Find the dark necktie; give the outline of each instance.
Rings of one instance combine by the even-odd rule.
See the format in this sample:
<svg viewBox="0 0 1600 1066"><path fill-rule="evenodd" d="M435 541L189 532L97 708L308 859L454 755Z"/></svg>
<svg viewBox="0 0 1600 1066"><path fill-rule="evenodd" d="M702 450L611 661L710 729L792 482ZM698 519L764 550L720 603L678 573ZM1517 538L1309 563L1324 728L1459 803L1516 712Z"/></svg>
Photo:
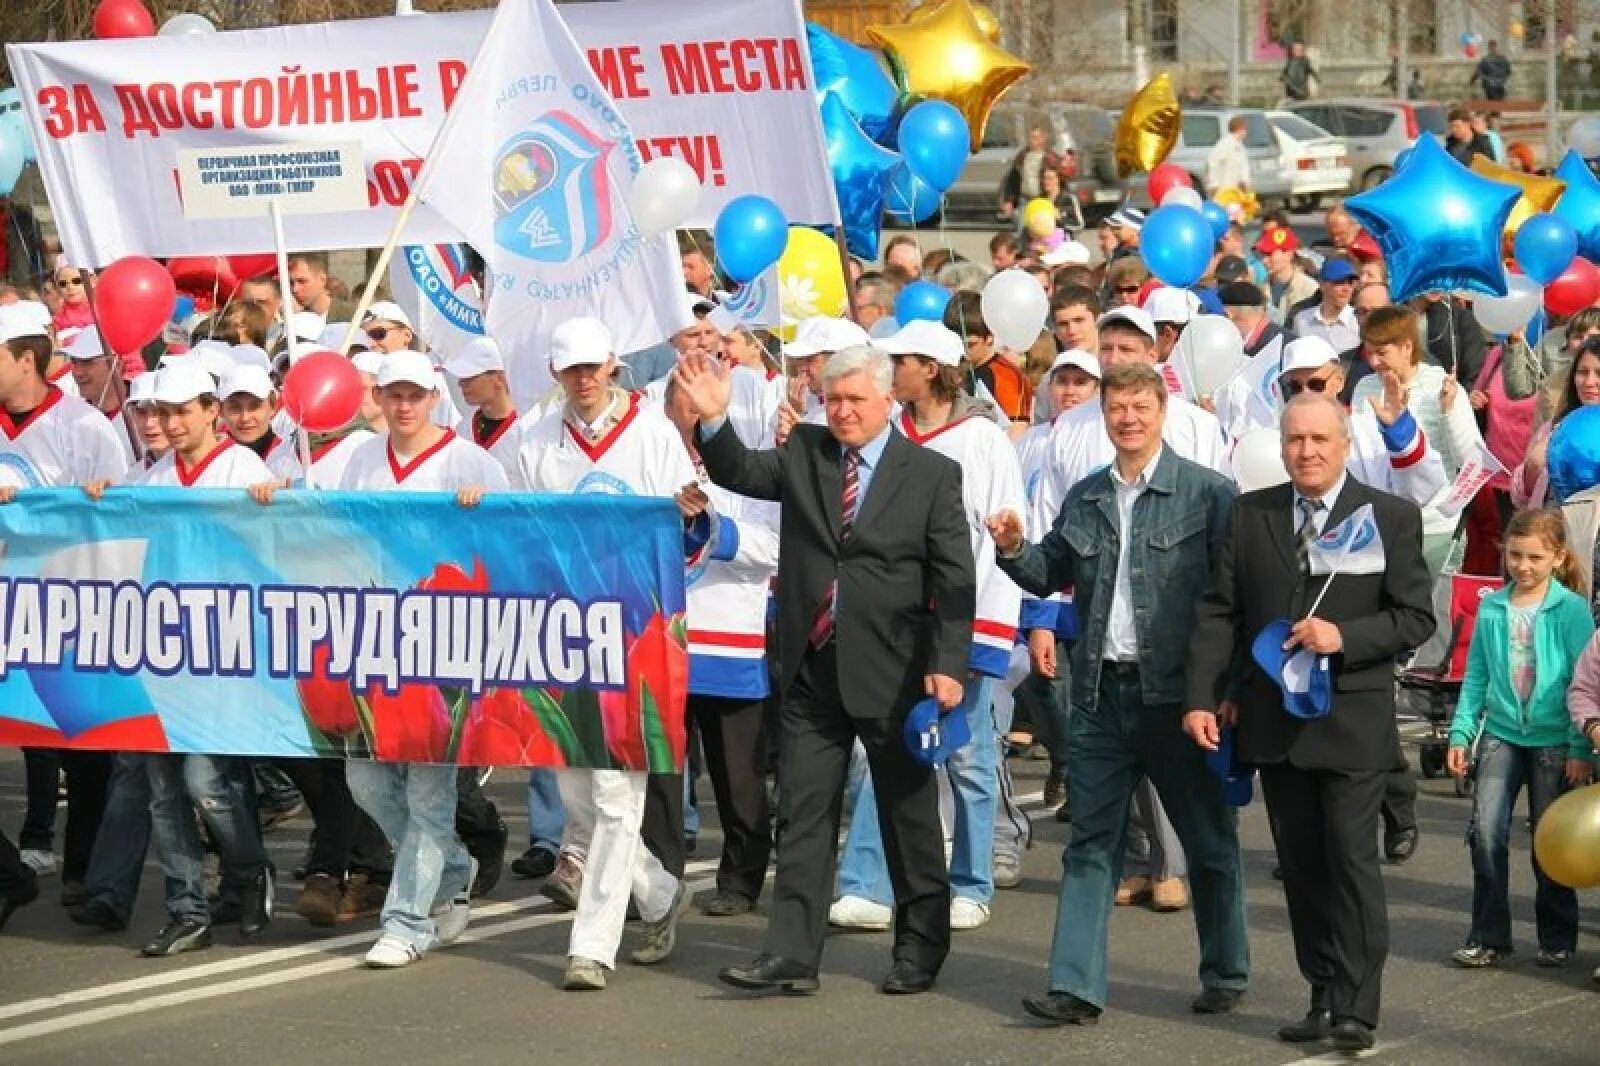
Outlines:
<svg viewBox="0 0 1600 1066"><path fill-rule="evenodd" d="M1297 532L1296 553L1299 571L1302 576L1309 575L1309 554L1312 543L1317 539L1316 515L1323 509L1322 501L1300 496L1298 506L1301 516Z"/></svg>
<svg viewBox="0 0 1600 1066"><path fill-rule="evenodd" d="M841 504L841 537L848 535L855 519L859 498L859 476L860 454L856 449L848 449L844 452L843 477L843 488ZM813 649L820 649L832 638L834 630L834 605L837 589L836 579L829 586L808 634L808 642Z"/></svg>

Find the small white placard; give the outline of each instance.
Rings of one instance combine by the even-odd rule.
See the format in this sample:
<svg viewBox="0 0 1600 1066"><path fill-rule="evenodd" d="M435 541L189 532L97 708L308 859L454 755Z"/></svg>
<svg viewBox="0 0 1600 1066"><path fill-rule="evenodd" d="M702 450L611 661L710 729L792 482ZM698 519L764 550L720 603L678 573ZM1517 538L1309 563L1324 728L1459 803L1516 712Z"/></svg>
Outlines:
<svg viewBox="0 0 1600 1066"><path fill-rule="evenodd" d="M369 206L361 143L351 141L183 151L178 154L178 174L184 217L189 220L257 217L267 213L269 204L276 199L284 215L355 211Z"/></svg>

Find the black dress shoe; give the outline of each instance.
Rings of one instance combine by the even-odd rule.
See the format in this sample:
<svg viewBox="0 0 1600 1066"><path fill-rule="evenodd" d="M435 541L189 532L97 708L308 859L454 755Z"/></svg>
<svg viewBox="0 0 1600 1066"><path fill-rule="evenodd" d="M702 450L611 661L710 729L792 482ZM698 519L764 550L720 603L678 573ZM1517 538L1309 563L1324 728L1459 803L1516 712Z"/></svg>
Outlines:
<svg viewBox="0 0 1600 1066"><path fill-rule="evenodd" d="M925 970L908 960L895 960L891 969L880 985L880 991L885 994L894 995L907 995L924 993L932 988L936 979L936 975Z"/></svg>
<svg viewBox="0 0 1600 1066"><path fill-rule="evenodd" d="M239 928L242 937L249 938L259 935L270 923L274 913L275 897L274 870L270 863L260 869L243 888L240 901Z"/></svg>
<svg viewBox="0 0 1600 1066"><path fill-rule="evenodd" d="M1398 864L1406 862L1414 855L1419 841L1419 834L1417 828L1413 827L1385 833L1384 850L1386 858L1392 863Z"/></svg>
<svg viewBox="0 0 1600 1066"><path fill-rule="evenodd" d="M1086 1026L1096 1024L1102 1013L1101 1009L1069 993L1052 991L1045 995L1028 995L1023 998L1024 1009L1034 1017L1056 1025L1075 1025Z"/></svg>
<svg viewBox="0 0 1600 1066"><path fill-rule="evenodd" d="M700 909L703 914L713 917L728 917L744 915L755 911L755 900L738 892L718 890L702 903Z"/></svg>
<svg viewBox="0 0 1600 1066"><path fill-rule="evenodd" d="M554 872L557 860L556 853L544 847L530 846L523 854L511 863L512 872L517 878L534 879L542 879Z"/></svg>
<svg viewBox="0 0 1600 1066"><path fill-rule="evenodd" d="M211 931L209 925L193 919L169 920L155 938L140 949L140 955L147 957L164 957L211 947Z"/></svg>
<svg viewBox="0 0 1600 1066"><path fill-rule="evenodd" d="M1222 988L1205 988L1191 1002L1192 1012L1200 1014L1223 1014L1232 1012L1238 1008L1243 996L1242 991Z"/></svg>
<svg viewBox="0 0 1600 1066"><path fill-rule="evenodd" d="M38 891L36 878L29 878L24 884L4 895L0 895L0 929L4 928L10 917L17 910L33 902L38 897Z"/></svg>
<svg viewBox="0 0 1600 1066"><path fill-rule="evenodd" d="M60 899L62 906L70 908L79 906L87 900L87 892L83 881L63 881Z"/></svg>
<svg viewBox="0 0 1600 1066"><path fill-rule="evenodd" d="M503 820L498 819L494 837L488 841L477 841L475 850L468 848L470 856L478 861L478 875L469 887L469 899L485 897L493 891L501 879L505 865L505 856L509 839L509 829Z"/></svg>
<svg viewBox="0 0 1600 1066"><path fill-rule="evenodd" d="M748 991L779 992L790 995L814 995L820 987L815 971L797 962L763 953L746 966L726 967L719 972L719 979L730 986Z"/></svg>
<svg viewBox="0 0 1600 1066"><path fill-rule="evenodd" d="M98 899L89 899L80 906L70 909L68 916L73 923L109 932L123 931L126 927L126 922L115 912L111 906Z"/></svg>
<svg viewBox="0 0 1600 1066"><path fill-rule="evenodd" d="M1331 1031L1331 1041L1337 1050L1348 1053L1370 1050L1375 1044L1375 1032L1373 1028L1353 1018L1344 1018L1333 1023Z"/></svg>
<svg viewBox="0 0 1600 1066"><path fill-rule="evenodd" d="M1289 1043L1307 1043L1325 1040L1331 1032L1332 1024L1330 1012L1325 1009L1311 1008L1300 1022L1282 1026L1277 1031L1278 1040Z"/></svg>

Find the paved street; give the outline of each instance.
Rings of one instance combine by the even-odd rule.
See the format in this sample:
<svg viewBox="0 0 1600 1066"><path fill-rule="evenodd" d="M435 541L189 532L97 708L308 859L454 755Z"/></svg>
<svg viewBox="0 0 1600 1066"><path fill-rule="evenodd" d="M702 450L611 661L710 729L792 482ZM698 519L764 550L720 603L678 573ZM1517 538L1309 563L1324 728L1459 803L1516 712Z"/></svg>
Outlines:
<svg viewBox="0 0 1600 1066"><path fill-rule="evenodd" d="M338 1060L342 1063L522 1062L605 1063L1054 1063L1114 1061L1282 1064L1311 1060L1271 1036L1276 1024L1303 1011L1305 992L1293 965L1285 910L1275 881L1263 810L1257 803L1243 817L1255 979L1240 1015L1200 1021L1187 1010L1197 956L1190 916L1119 910L1112 927L1112 1006L1096 1029L1051 1030L1032 1025L1017 1006L1022 993L1043 987L1064 828L1049 818L1039 823L1021 888L1001 894L990 926L961 935L936 991L922 997L889 999L873 989L889 959L886 935L837 935L828 942L822 993L813 999L750 1002L716 983L716 969L756 953L765 919L685 919L676 957L653 972L623 964L605 994L559 992L569 921L533 893L533 883L508 879L481 905L463 942L399 973L363 971L359 958L373 937L371 922L321 934L289 913L297 886L280 875L280 916L261 943L244 948L225 930L212 950L167 960L141 960L134 949L161 924L159 875L149 867L133 929L124 934L86 933L68 922L52 877L38 903L18 913L0 940L0 1063L25 1064ZM1464 934L1469 895L1467 858L1460 841L1467 807L1443 782L1425 782L1420 810L1425 840L1415 860L1388 873L1394 948L1387 973L1385 1014L1375 1061L1399 1063L1593 1063L1600 1034L1600 992L1588 978L1600 955L1594 911L1589 909L1579 966L1567 972L1537 971L1526 957L1506 971L1463 974L1442 961ZM1512 889L1520 948L1531 957L1531 876L1526 866L1527 834L1517 834ZM21 819L22 761L10 751L0 758L0 820L13 831ZM302 817L268 837L277 863L286 870L300 854L308 824ZM521 839L522 790L501 770L490 789ZM1044 763L1015 761L1018 786L1036 813ZM700 888L708 885L717 836L707 831L691 869Z"/></svg>

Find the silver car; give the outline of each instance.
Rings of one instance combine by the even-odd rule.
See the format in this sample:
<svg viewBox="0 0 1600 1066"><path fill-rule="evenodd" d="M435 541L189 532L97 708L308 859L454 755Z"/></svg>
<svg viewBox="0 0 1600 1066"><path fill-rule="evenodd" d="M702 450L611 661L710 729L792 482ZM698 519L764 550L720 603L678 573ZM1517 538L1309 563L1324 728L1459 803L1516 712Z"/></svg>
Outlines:
<svg viewBox="0 0 1600 1066"><path fill-rule="evenodd" d="M1395 158L1425 132L1441 140L1448 134L1447 107L1432 102L1343 98L1308 101L1289 105L1288 109L1346 142L1352 174L1351 190L1360 191L1376 187L1393 174Z"/></svg>
<svg viewBox="0 0 1600 1066"><path fill-rule="evenodd" d="M1257 109L1207 108L1192 107L1184 109L1179 141L1166 161L1181 167L1191 175L1195 189L1203 191L1207 159L1211 150L1225 133L1233 116L1242 116L1247 122L1245 145L1249 158L1253 193L1264 205L1270 201L1286 202L1291 192L1289 176L1282 170L1278 140L1264 112ZM1125 183L1129 204L1146 209L1153 207L1147 192L1144 175L1136 175Z"/></svg>

